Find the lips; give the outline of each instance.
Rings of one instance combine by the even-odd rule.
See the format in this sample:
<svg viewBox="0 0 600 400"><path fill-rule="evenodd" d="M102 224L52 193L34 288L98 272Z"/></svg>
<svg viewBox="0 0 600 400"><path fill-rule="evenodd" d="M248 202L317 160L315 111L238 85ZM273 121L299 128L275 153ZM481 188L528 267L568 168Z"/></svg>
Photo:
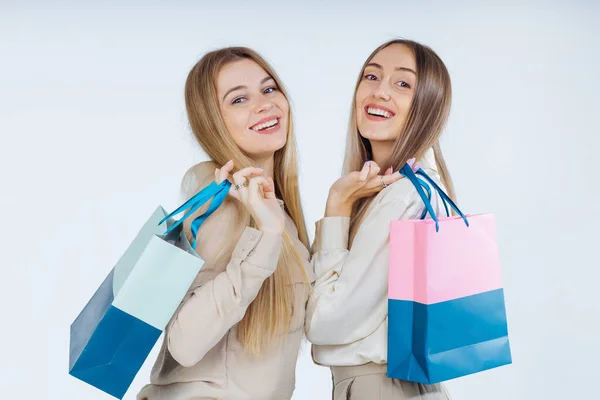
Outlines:
<svg viewBox="0 0 600 400"><path fill-rule="evenodd" d="M257 132L269 129L275 126L279 125L280 118L275 116L269 116L271 117L266 117L260 120L255 124L249 128Z"/></svg>
<svg viewBox="0 0 600 400"><path fill-rule="evenodd" d="M281 124L280 122L281 118L276 116L269 116L271 117L266 117L260 120L249 128L251 131L261 134L269 134L277 132L280 128Z"/></svg>
<svg viewBox="0 0 600 400"><path fill-rule="evenodd" d="M381 121L393 118L395 114L392 110L386 107L375 104L369 104L364 107L365 113L368 119L376 121Z"/></svg>

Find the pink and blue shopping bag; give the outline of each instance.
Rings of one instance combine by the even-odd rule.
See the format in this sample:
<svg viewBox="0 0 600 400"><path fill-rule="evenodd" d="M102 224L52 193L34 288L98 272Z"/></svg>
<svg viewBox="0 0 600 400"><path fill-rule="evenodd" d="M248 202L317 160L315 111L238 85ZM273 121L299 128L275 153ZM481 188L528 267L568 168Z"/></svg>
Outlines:
<svg viewBox="0 0 600 400"><path fill-rule="evenodd" d="M414 172L407 163L399 172L413 183L426 207L421 219L391 221L390 237L388 312L388 362L387 373L389 377L426 384L433 384L512 363L494 219L493 214L464 215L442 189L422 170ZM430 202L433 189L438 193L443 201L447 217L438 219ZM448 206L459 215L450 217ZM432 219L424 219L428 213Z"/></svg>

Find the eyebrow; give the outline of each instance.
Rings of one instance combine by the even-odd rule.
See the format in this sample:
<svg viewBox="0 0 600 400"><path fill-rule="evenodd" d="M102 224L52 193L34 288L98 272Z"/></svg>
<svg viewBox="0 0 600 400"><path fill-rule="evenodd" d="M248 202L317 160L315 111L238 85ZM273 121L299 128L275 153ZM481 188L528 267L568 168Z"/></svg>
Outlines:
<svg viewBox="0 0 600 400"><path fill-rule="evenodd" d="M240 85L236 86L227 91L223 97L223 102L227 96L231 93L235 91L243 89L247 89L247 86L243 85ZM274 80L273 77L269 76L268 76L264 78L260 81L260 83L261 85L265 83L270 80Z"/></svg>
<svg viewBox="0 0 600 400"><path fill-rule="evenodd" d="M395 71L405 71L413 73L415 76L417 75L415 71L409 68L405 67L395 67ZM374 63L369 63L365 68L366 70L366 67L374 67L383 70L383 68L380 64Z"/></svg>

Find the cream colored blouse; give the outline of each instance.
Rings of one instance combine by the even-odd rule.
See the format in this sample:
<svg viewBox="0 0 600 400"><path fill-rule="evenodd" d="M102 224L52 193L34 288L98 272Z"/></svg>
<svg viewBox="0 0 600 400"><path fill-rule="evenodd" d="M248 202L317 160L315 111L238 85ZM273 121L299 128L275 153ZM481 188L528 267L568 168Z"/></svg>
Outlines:
<svg viewBox="0 0 600 400"><path fill-rule="evenodd" d="M308 303L306 321L306 336L312 343L313 358L316 363L328 366L355 366L370 363L387 364L388 270L390 221L405 219L419 219L425 207L415 188L408 179L403 178L381 191L371 204L349 250L348 243L350 217L326 217L317 222L312 261L317 279L314 286L314 293ZM432 148L419 162L424 170L439 184L440 180ZM440 216L444 207L437 193L432 199L432 207Z"/></svg>
<svg viewBox="0 0 600 400"><path fill-rule="evenodd" d="M205 260L214 259L221 251L236 243L235 248L230 257L224 257L225 262L204 265L165 331L163 344L151 374L151 383L143 388L137 396L137 400L189 400L212 399L242 400L251 399L279 400L290 399L295 386L295 368L300 345L304 333L305 313L310 283L304 283L302 271L295 271L296 295L292 312L292 322L288 330L281 333L286 336L283 347L274 347L257 360L246 355L238 338L237 326L265 280L275 271L281 250L282 236L263 232L249 227L238 230L239 221L234 221L235 215L232 200L227 200L219 210L209 218L199 232L197 252ZM311 282L315 280L309 260L309 252L298 238L298 233L292 219L287 215L285 228L291 233L300 254L305 261L305 270ZM188 172L184 181L188 183L187 197L196 191L206 174L206 167L201 164Z"/></svg>

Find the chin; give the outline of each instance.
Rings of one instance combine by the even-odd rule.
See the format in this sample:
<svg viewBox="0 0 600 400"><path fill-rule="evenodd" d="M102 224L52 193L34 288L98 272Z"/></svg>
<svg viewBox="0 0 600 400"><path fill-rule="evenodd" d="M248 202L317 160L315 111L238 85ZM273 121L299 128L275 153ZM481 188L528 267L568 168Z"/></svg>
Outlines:
<svg viewBox="0 0 600 400"><path fill-rule="evenodd" d="M287 140L286 136L281 137L283 138L276 138L279 140L274 141L272 148L272 151L275 152L284 148L287 142Z"/></svg>
<svg viewBox="0 0 600 400"><path fill-rule="evenodd" d="M366 139L368 140L377 141L387 141L394 140L397 138L394 136L390 136L388 132L377 130L368 130L368 129L364 131L363 130L359 130L361 136Z"/></svg>
<svg viewBox="0 0 600 400"><path fill-rule="evenodd" d="M261 141L260 146L261 147L257 146L246 152L251 158L258 157L263 157L266 155L272 155L276 152L284 147L287 141L285 136L280 137L271 137L265 138Z"/></svg>

